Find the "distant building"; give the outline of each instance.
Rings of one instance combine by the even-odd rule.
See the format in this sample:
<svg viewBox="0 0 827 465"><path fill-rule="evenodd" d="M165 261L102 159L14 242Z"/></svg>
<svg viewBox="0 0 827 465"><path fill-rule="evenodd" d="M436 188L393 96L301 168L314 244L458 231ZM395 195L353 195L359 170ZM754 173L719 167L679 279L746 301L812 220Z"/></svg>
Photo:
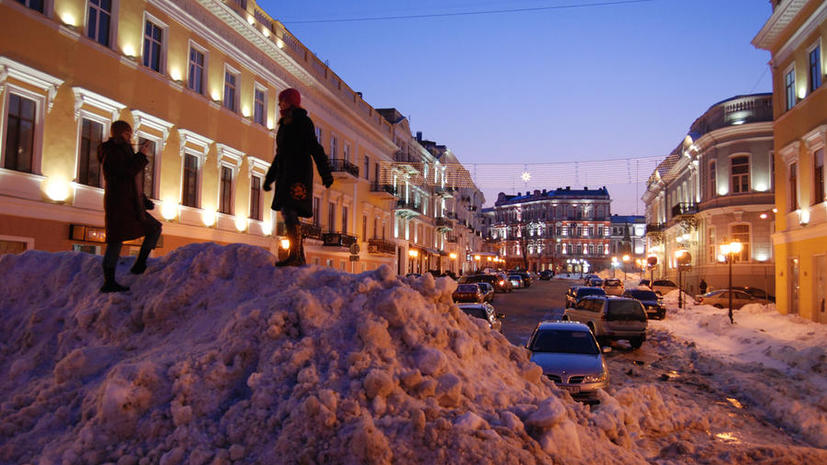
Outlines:
<svg viewBox="0 0 827 465"><path fill-rule="evenodd" d="M645 253L645 215L628 216L612 215L610 219L611 223L611 229L610 238L611 242L610 249L610 255L621 257L624 255L629 255L633 263L635 259L643 258Z"/></svg>
<svg viewBox="0 0 827 465"><path fill-rule="evenodd" d="M488 247L504 259L508 268L521 268L537 271L549 269L560 271L578 272L606 268L610 262L610 197L606 188L590 189L586 187L579 191L568 186L550 191L540 190L512 195L500 193L494 207L493 223L489 226L487 238Z"/></svg>
<svg viewBox="0 0 827 465"><path fill-rule="evenodd" d="M699 281L703 278L711 289L727 287L729 266L722 260L721 245L734 241L742 243L742 249L733 259L733 285L758 287L772 293L774 289L772 248L771 243L773 210L772 148L772 94L754 94L734 97L713 105L691 125L689 132L674 151L662 161L649 178L643 200L646 206L647 234L647 253L658 257L658 265L652 272L654 277L668 278L678 282L676 251L687 251L691 256L691 263L682 280L687 291L691 293L697 291Z"/></svg>
<svg viewBox="0 0 827 465"><path fill-rule="evenodd" d="M827 323L827 205L827 188L824 175L825 147L827 143L827 97L824 48L827 37L827 3L822 0L772 0L773 13L752 41L756 47L770 51L772 55L770 63L773 75L774 108L775 198L775 233L773 237L775 259L776 305L780 312L800 315L811 320Z"/></svg>

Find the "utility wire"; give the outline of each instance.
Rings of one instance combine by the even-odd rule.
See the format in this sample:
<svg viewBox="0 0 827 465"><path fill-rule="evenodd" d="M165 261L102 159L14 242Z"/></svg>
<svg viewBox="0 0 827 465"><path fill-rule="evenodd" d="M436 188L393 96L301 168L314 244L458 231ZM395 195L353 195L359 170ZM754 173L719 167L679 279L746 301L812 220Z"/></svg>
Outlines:
<svg viewBox="0 0 827 465"><path fill-rule="evenodd" d="M405 19L416 19L480 15L513 13L554 10L573 9L633 4L653 2L657 0L619 0L611 1L590 3L549 6L477 11L449 13L439 13L370 17L333 19L295 20L294 21L282 19L282 22L289 24L335 23L377 21Z"/></svg>

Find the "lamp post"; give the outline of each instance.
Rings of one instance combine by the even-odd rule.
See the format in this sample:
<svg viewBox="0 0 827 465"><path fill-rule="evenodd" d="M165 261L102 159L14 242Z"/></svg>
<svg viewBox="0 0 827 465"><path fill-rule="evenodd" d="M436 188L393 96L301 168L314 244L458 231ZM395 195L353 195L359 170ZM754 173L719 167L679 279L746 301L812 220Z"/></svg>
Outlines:
<svg viewBox="0 0 827 465"><path fill-rule="evenodd" d="M631 259L629 255L627 254L622 256L622 265L624 276L624 285L625 287L625 282L627 278L626 273L626 263L628 263Z"/></svg>
<svg viewBox="0 0 827 465"><path fill-rule="evenodd" d="M734 324L733 311L733 306L732 302L733 298L732 285L732 264L735 255L741 252L742 248L742 243L735 241L720 245L721 254L725 256L728 263L728 272L729 284L728 288L729 298L729 311L728 313L731 324Z"/></svg>
<svg viewBox="0 0 827 465"><path fill-rule="evenodd" d="M675 256L678 267L678 272L679 282L678 286L679 294L679 308L683 308L683 302L682 275L682 271L688 267L691 261L691 256L689 252L685 249L680 249L675 252Z"/></svg>
<svg viewBox="0 0 827 465"><path fill-rule="evenodd" d="M614 279L616 276L616 269L618 266L618 259L615 255L611 258L612 276Z"/></svg>
<svg viewBox="0 0 827 465"><path fill-rule="evenodd" d="M414 249L410 249L408 253L409 253L409 261L410 273L413 273L413 266L415 259L418 255L418 251Z"/></svg>
<svg viewBox="0 0 827 465"><path fill-rule="evenodd" d="M449 255L449 257L451 261L451 271L452 273L456 273L455 268L455 263L457 259L457 254L453 252L452 251Z"/></svg>

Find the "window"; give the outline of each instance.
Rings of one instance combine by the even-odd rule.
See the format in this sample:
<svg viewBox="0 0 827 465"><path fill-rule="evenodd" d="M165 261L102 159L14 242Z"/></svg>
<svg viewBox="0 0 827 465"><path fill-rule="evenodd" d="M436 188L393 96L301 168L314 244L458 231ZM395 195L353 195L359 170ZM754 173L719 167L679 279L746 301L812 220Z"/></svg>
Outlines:
<svg viewBox="0 0 827 465"><path fill-rule="evenodd" d="M203 95L205 87L205 76L204 72L205 64L205 54L202 52L191 46L189 56L189 64L188 87L195 92Z"/></svg>
<svg viewBox="0 0 827 465"><path fill-rule="evenodd" d="M44 14L44 8L45 0L17 0L18 2L29 8L37 11Z"/></svg>
<svg viewBox="0 0 827 465"><path fill-rule="evenodd" d="M809 84L809 91L812 92L819 88L822 82L821 59L820 45L816 45L808 54Z"/></svg>
<svg viewBox="0 0 827 465"><path fill-rule="evenodd" d="M110 43L110 28L112 9L112 0L88 0L87 36L91 39L104 46L108 47Z"/></svg>
<svg viewBox="0 0 827 465"><path fill-rule="evenodd" d="M144 170L143 193L150 198L155 198L155 168L156 150L157 146L156 141L147 139L139 136L139 148L143 143L148 143L148 154L146 155L148 159L148 163Z"/></svg>
<svg viewBox="0 0 827 465"><path fill-rule="evenodd" d="M335 203L331 202L329 202L328 215L328 228L329 232L334 232L335 230Z"/></svg>
<svg viewBox="0 0 827 465"><path fill-rule="evenodd" d="M369 156L365 153L364 162L364 175L365 179L369 180L370 178L370 169L369 171L370 165L370 160Z"/></svg>
<svg viewBox="0 0 827 465"><path fill-rule="evenodd" d="M267 103L267 99L266 90L257 86L255 87L254 94L254 122L263 126L266 126Z"/></svg>
<svg viewBox="0 0 827 465"><path fill-rule="evenodd" d="M313 224L316 226L320 226L320 200L318 197L314 197L313 200Z"/></svg>
<svg viewBox="0 0 827 465"><path fill-rule="evenodd" d="M718 253L716 245L716 236L714 227L709 227L707 231L707 259L709 263L716 263Z"/></svg>
<svg viewBox="0 0 827 465"><path fill-rule="evenodd" d="M814 195L813 204L822 203L825 199L824 160L824 149L822 148L813 153L814 165Z"/></svg>
<svg viewBox="0 0 827 465"><path fill-rule="evenodd" d="M338 140L336 136L332 134L331 133L330 144L330 158L336 158L338 154Z"/></svg>
<svg viewBox="0 0 827 465"><path fill-rule="evenodd" d="M709 178L708 195L710 199L716 197L717 193L717 172L716 161L710 161L709 166Z"/></svg>
<svg viewBox="0 0 827 465"><path fill-rule="evenodd" d="M786 110L790 110L795 104L796 95L795 94L795 70L796 69L792 68L785 74L784 79L786 102Z"/></svg>
<svg viewBox="0 0 827 465"><path fill-rule="evenodd" d="M221 166L220 177L220 188L219 211L222 213L231 215L233 214L232 195L233 174L232 169L226 166Z"/></svg>
<svg viewBox="0 0 827 465"><path fill-rule="evenodd" d="M148 19L145 22L143 61L143 65L159 73L163 72L163 58L162 54L163 50L164 30L161 26Z"/></svg>
<svg viewBox="0 0 827 465"><path fill-rule="evenodd" d="M315 132L317 140L321 145L322 142L322 138L323 132L321 128L321 127L316 126L315 128Z"/></svg>
<svg viewBox="0 0 827 465"><path fill-rule="evenodd" d="M198 175L198 157L192 154L187 153L184 157L184 165L182 185L182 204L189 207L198 208L198 193L197 189Z"/></svg>
<svg viewBox="0 0 827 465"><path fill-rule="evenodd" d="M35 119L37 106L35 101L29 99L10 92L8 102L6 135L5 142L3 167L7 169L31 173L33 172L34 156Z"/></svg>
<svg viewBox="0 0 827 465"><path fill-rule="evenodd" d="M343 146L343 157L345 161L350 162L351 162L350 155L350 146L346 141Z"/></svg>
<svg viewBox="0 0 827 465"><path fill-rule="evenodd" d="M791 163L789 166L789 189L790 207L790 211L794 211L798 209L798 200L797 177L797 163Z"/></svg>
<svg viewBox="0 0 827 465"><path fill-rule="evenodd" d="M378 218L374 218L373 227L373 238L377 238L378 236ZM383 238L384 240L384 236L383 234Z"/></svg>
<svg viewBox="0 0 827 465"><path fill-rule="evenodd" d="M261 186L261 177L253 175L251 178L251 189L250 212L250 218L255 220L262 221L261 197L262 193Z"/></svg>
<svg viewBox="0 0 827 465"><path fill-rule="evenodd" d="M238 74L227 69L225 72L224 97L223 103L224 107L234 112L237 112L238 90Z"/></svg>
<svg viewBox="0 0 827 465"><path fill-rule="evenodd" d="M94 187L101 187L101 166L97 156L98 149L102 141L104 129L102 124L85 118L82 118L81 131L78 161L78 183Z"/></svg>
<svg viewBox="0 0 827 465"><path fill-rule="evenodd" d="M742 193L749 192L750 188L749 171L749 156L740 156L731 158L731 172L730 193Z"/></svg>
<svg viewBox="0 0 827 465"><path fill-rule="evenodd" d="M368 222L367 216L363 215L362 220L362 240L365 241L367 240L367 220ZM375 238L375 233L374 236Z"/></svg>
<svg viewBox="0 0 827 465"><path fill-rule="evenodd" d="M741 261L749 261L750 253L750 225L748 224L731 225L731 236L732 240L740 242L742 245L742 249L740 255L736 256L734 261L738 262Z"/></svg>
<svg viewBox="0 0 827 465"><path fill-rule="evenodd" d="M380 166L378 162L374 164L374 182L378 184L380 181Z"/></svg>

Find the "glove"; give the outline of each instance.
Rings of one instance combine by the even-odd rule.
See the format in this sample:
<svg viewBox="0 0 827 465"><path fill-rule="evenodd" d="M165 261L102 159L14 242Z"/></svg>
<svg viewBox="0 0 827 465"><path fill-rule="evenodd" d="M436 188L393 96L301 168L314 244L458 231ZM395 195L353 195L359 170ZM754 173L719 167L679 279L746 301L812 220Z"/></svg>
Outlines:
<svg viewBox="0 0 827 465"><path fill-rule="evenodd" d="M154 204L144 193L143 198L143 203L145 210L153 210L155 205Z"/></svg>
<svg viewBox="0 0 827 465"><path fill-rule="evenodd" d="M263 190L267 192L271 191L272 189L271 184L269 183L265 183L263 186Z"/></svg>
<svg viewBox="0 0 827 465"><path fill-rule="evenodd" d="M328 175L323 177L322 180L323 180L323 184L326 188L330 188L332 185L334 181L332 176L329 173Z"/></svg>

